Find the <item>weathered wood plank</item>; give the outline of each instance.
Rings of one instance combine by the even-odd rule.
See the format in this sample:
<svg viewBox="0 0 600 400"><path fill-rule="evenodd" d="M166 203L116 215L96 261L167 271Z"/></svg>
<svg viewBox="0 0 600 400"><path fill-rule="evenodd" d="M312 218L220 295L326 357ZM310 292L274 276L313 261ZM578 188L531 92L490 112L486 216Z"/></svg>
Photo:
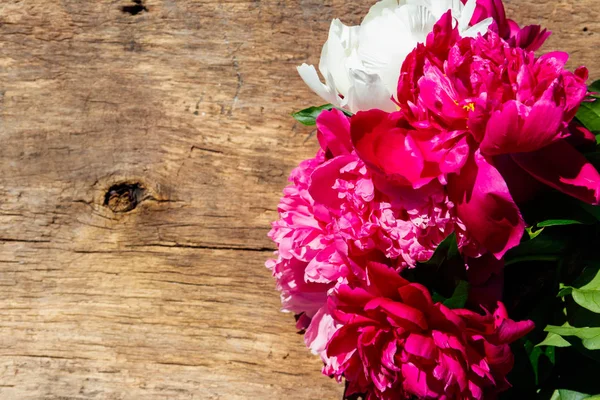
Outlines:
<svg viewBox="0 0 600 400"><path fill-rule="evenodd" d="M0 311L0 399L303 399L340 398L341 387L319 373L319 360L306 351L289 315L278 313L279 303L272 279L263 264L273 248L266 235L288 172L301 160L315 153L315 142L305 140L310 130L294 123L289 112L320 101L304 87L293 67L305 61L316 63L332 17L341 16L347 23L357 23L370 5L337 1L239 1L145 0L141 9L129 0L83 2L76 0L4 0L0 6ZM594 0L510 1L510 15L526 22L542 23L556 32L547 47L572 51L571 65L587 63L594 78L600 78L598 59L600 9ZM116 184L130 184L131 194Z"/></svg>

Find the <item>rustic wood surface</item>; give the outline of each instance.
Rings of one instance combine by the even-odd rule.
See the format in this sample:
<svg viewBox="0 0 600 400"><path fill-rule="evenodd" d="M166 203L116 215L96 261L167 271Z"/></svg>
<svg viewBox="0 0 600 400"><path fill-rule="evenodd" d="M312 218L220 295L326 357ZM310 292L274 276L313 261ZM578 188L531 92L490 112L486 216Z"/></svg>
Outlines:
<svg viewBox="0 0 600 400"><path fill-rule="evenodd" d="M316 63L332 17L341 16L346 23L358 23L371 2L333 0L143 0L1 0L0 13L0 399L339 399L343 388L320 374L320 361L304 348L302 337L295 333L292 315L279 313L279 300L270 274L262 265L274 249L266 235L287 175L297 162L315 153L315 139L306 141L310 130L294 123L288 113L321 101L302 84L293 67L305 61ZM541 23L555 32L545 49L561 48L572 52L571 66L588 64L593 78L600 78L600 6L597 0L513 0L508 3L509 15L525 23Z"/></svg>

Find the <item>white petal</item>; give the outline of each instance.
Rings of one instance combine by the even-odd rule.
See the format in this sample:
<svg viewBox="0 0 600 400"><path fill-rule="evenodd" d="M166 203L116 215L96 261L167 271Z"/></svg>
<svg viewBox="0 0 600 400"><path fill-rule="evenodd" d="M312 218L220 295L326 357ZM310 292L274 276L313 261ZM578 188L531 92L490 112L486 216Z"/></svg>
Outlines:
<svg viewBox="0 0 600 400"><path fill-rule="evenodd" d="M323 47L319 68L323 76L332 75L337 91L345 96L349 89L349 82L348 69L346 65L353 50L358 47L358 33L359 27L349 27L343 24L339 19L334 19L330 27L329 36L327 41Z"/></svg>
<svg viewBox="0 0 600 400"><path fill-rule="evenodd" d="M452 9L453 3L454 0L421 0L422 5L429 9L433 16L436 21L440 19L440 17L450 9ZM415 1L411 4L419 5L419 1Z"/></svg>
<svg viewBox="0 0 600 400"><path fill-rule="evenodd" d="M469 28L469 24L472 18L476 8L476 0L468 0L462 9L460 13L460 18L459 16L458 23L459 31L465 31Z"/></svg>
<svg viewBox="0 0 600 400"><path fill-rule="evenodd" d="M382 16L385 10L393 10L400 6L406 4L406 1L402 0L401 1L395 0L383 0L378 2L369 9L369 11L363 20L361 24L362 25L366 24L370 22L374 19L378 17Z"/></svg>
<svg viewBox="0 0 600 400"><path fill-rule="evenodd" d="M372 19L366 23L361 24L360 35L360 44L358 50L358 56L362 62L365 72L379 75L390 92L394 92L398 81L401 66L408 53L413 50L417 43L411 32L406 20L397 14L403 14L398 10L405 9L406 5L393 10L384 9L381 15Z"/></svg>
<svg viewBox="0 0 600 400"><path fill-rule="evenodd" d="M375 74L368 74L363 71L357 70L351 70L350 73L352 84L348 97L348 108L353 112L363 111L373 109L380 109L388 112L392 112L398 110L395 104L391 99L391 94L388 90L379 76Z"/></svg>
<svg viewBox="0 0 600 400"><path fill-rule="evenodd" d="M492 19L491 17L481 21L475 25L462 32L461 31L461 36L464 37L470 37L474 38L478 36L479 34L484 35L488 30L493 21L493 17Z"/></svg>
<svg viewBox="0 0 600 400"><path fill-rule="evenodd" d="M401 20L407 25L412 36L416 42L421 43L425 42L427 35L431 32L436 21L437 20L430 10L425 5L411 4L402 7L396 10L396 13Z"/></svg>
<svg viewBox="0 0 600 400"><path fill-rule="evenodd" d="M303 80L313 91L327 102L340 107L341 100L336 91L331 80L331 75L328 74L327 85L323 84L320 79L314 66L312 65L303 64L297 68L298 72Z"/></svg>

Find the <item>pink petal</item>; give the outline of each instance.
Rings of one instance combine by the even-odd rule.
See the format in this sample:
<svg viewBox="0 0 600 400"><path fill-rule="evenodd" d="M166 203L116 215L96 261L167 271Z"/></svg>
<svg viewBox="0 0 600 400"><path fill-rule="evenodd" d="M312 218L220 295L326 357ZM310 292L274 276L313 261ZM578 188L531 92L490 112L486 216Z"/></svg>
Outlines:
<svg viewBox="0 0 600 400"><path fill-rule="evenodd" d="M352 141L359 156L370 168L380 173L388 175L389 178L401 181L405 184L416 184L421 186L432 180L434 177L421 178L425 163L423 155L417 142L411 135L412 129L405 122L401 113L388 113L375 109L364 112L360 112L352 117L351 126Z"/></svg>
<svg viewBox="0 0 600 400"><path fill-rule="evenodd" d="M400 129L394 129L387 134L379 137L375 144L377 147L377 156L381 165L386 173L402 176L412 183L418 181L424 168L424 163L423 156L417 144L411 136L405 134Z"/></svg>
<svg viewBox="0 0 600 400"><path fill-rule="evenodd" d="M448 186L450 200L456 204L458 216L465 225L467 233L499 259L511 248L519 244L525 225L518 208L512 198L505 181L495 167L488 163L478 150L462 169L460 175L450 175Z"/></svg>
<svg viewBox="0 0 600 400"><path fill-rule="evenodd" d="M437 347L434 341L431 337L415 333L411 333L406 340L404 346L404 350L410 354L430 360L435 359L437 355Z"/></svg>
<svg viewBox="0 0 600 400"><path fill-rule="evenodd" d="M547 29L541 29L540 25L530 25L526 26L518 33L516 38L517 46L529 51L535 51L539 49L544 43L551 34L551 31L547 31Z"/></svg>
<svg viewBox="0 0 600 400"><path fill-rule="evenodd" d="M449 78L438 68L431 65L426 59L424 67L424 76L419 80L420 98L425 106L442 118L448 120L463 118L468 114L458 103L459 96L455 91Z"/></svg>
<svg viewBox="0 0 600 400"><path fill-rule="evenodd" d="M355 307L364 307L374 296L365 290L361 288L355 288L353 289L346 285L340 285L336 290L336 295L335 297L340 304L345 305L349 305Z"/></svg>
<svg viewBox="0 0 600 400"><path fill-rule="evenodd" d="M340 155L349 154L353 149L350 137L350 122L348 117L341 111L337 109L333 109L329 111L322 111L316 119L317 131L317 137L322 149L325 151L329 150L334 157Z"/></svg>
<svg viewBox="0 0 600 400"><path fill-rule="evenodd" d="M430 398L434 393L429 388L427 382L427 372L422 370L417 366L411 363L407 363L402 365L403 386L406 392L422 398Z"/></svg>
<svg viewBox="0 0 600 400"><path fill-rule="evenodd" d="M433 304L429 291L423 286L416 283L412 283L397 289L402 299L402 301L408 305L425 310L429 306Z"/></svg>
<svg viewBox="0 0 600 400"><path fill-rule="evenodd" d="M377 137L396 127L396 125L393 120L389 118L390 114L380 110L368 110L370 111L359 112L352 117L351 126L351 138L357 152L361 158L369 165L376 168L380 165L377 158L376 147L374 141Z"/></svg>
<svg viewBox="0 0 600 400"><path fill-rule="evenodd" d="M366 311L379 309L385 312L390 318L401 326L413 329L416 327L420 328L424 330L427 329L427 321L423 313L419 310L402 303L393 301L382 297L378 297L370 301L364 308ZM415 326L406 326L406 322Z"/></svg>
<svg viewBox="0 0 600 400"><path fill-rule="evenodd" d="M511 153L535 151L561 138L562 134L561 127L563 112L561 108L548 101L538 101L525 116L526 111L524 106L514 101L508 101L501 110L493 113L488 123L485 135L481 145L481 152L486 155L495 155Z"/></svg>
<svg viewBox="0 0 600 400"><path fill-rule="evenodd" d="M516 322L509 319L505 319L501 323L497 333L500 343L505 343L509 344L524 336L535 328L535 324L529 320Z"/></svg>
<svg viewBox="0 0 600 400"><path fill-rule="evenodd" d="M514 161L510 154L506 154L493 157L493 164L505 180L505 181L513 199L517 204L524 203L533 199L541 190L545 189L545 185L538 180L527 173L524 173L523 169Z"/></svg>
<svg viewBox="0 0 600 400"><path fill-rule="evenodd" d="M358 338L360 333L357 326L353 325L345 325L335 332L331 338L327 346L327 357L343 357L347 354L356 350Z"/></svg>
<svg viewBox="0 0 600 400"><path fill-rule="evenodd" d="M393 269L387 265L371 261L367 267L367 277L369 286L376 290L378 295L392 299L398 297L397 290L409 284L409 282L403 278Z"/></svg>
<svg viewBox="0 0 600 400"><path fill-rule="evenodd" d="M535 152L514 154L511 156L517 164L538 180L554 188L567 194L590 204L596 205L600 204L600 175L594 166L586 160L584 156L564 140L552 144Z"/></svg>
<svg viewBox="0 0 600 400"><path fill-rule="evenodd" d="M306 346L312 350L316 354L324 354L328 343L331 338L336 331L334 322L331 316L328 312L326 306L323 306L313 317L309 326L306 330L304 338Z"/></svg>
<svg viewBox="0 0 600 400"><path fill-rule="evenodd" d="M356 160L356 156L348 154L336 157L322 164L316 168L311 176L311 183L309 187L309 192L315 202L320 203L331 210L339 210L340 204L344 201L338 197L338 192L332 188L340 175L340 170L349 163Z"/></svg>

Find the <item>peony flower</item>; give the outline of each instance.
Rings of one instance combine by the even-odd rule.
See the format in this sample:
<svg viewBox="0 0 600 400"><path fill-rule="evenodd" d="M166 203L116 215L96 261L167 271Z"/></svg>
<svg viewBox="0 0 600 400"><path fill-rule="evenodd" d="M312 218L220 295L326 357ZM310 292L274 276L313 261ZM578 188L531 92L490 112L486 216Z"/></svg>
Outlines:
<svg viewBox="0 0 600 400"><path fill-rule="evenodd" d="M367 281L361 280L338 286L329 301L330 312L335 322L341 325L328 343L327 354L333 361L330 373L338 379L345 378L348 384L347 395L365 393L368 400L393 400L417 397L423 399L488 399L511 386L505 378L513 366L513 356L508 345L534 329L531 321L515 322L509 319L504 306L499 302L495 313L482 315L463 309L452 310L439 303L434 304L427 289L420 285L406 281L385 265L371 262L367 267Z"/></svg>
<svg viewBox="0 0 600 400"><path fill-rule="evenodd" d="M493 19L482 19L472 26L469 25L476 7L476 0L469 0L465 5L457 0L382 0L372 7L360 26L346 26L338 19L333 20L329 33L329 37L323 48L319 68L326 82L322 84L314 66L305 64L297 68L301 77L310 88L327 102L354 112L361 110L376 109L391 111L396 109L391 99L396 90L401 65L406 57L419 43L424 41L436 22L446 11L451 10L461 37L475 37L481 33L485 33Z"/></svg>
<svg viewBox="0 0 600 400"><path fill-rule="evenodd" d="M536 58L532 52L512 46L492 31L476 38L461 38L449 12L435 26L425 45L419 45L405 60L398 86L399 112L391 113L374 110L358 113L351 119L351 135L358 154L374 173L385 176L394 184L418 188L436 180L445 185L450 200L456 207L456 214L471 239L500 259L507 250L517 245L523 233L524 223L514 199L526 198L524 181L537 181L591 204L600 203L600 173L569 143L583 135L580 130L572 129L571 122L586 93L587 69L581 68L573 72L563 69L568 57L565 53L553 52Z"/></svg>
<svg viewBox="0 0 600 400"><path fill-rule="evenodd" d="M314 159L303 161L292 173L289 180L294 183L286 188L278 208L280 219L273 223L268 236L278 244L277 260L267 260L267 267L271 270L277 281L277 287L281 294L283 310L299 314L303 313L311 319L326 302L327 292L342 274L345 267L344 253L345 249L336 247L335 233L328 229L331 222L328 214L316 213L314 201L308 192L310 176L314 170L325 158L320 152ZM312 277L306 270L313 270ZM320 275L313 271L320 270Z"/></svg>

